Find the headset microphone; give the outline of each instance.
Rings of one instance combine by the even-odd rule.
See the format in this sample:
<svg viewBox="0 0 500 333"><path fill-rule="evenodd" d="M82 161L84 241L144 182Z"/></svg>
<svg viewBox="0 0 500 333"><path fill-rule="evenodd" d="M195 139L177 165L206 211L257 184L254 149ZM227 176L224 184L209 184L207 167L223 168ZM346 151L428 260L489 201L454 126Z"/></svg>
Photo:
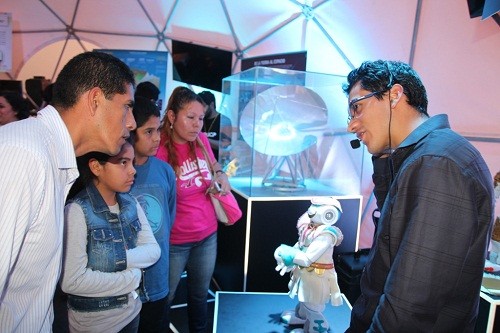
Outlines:
<svg viewBox="0 0 500 333"><path fill-rule="evenodd" d="M358 139L353 139L355 140L351 140L350 143L352 149L356 149L360 147L361 145L360 140Z"/></svg>

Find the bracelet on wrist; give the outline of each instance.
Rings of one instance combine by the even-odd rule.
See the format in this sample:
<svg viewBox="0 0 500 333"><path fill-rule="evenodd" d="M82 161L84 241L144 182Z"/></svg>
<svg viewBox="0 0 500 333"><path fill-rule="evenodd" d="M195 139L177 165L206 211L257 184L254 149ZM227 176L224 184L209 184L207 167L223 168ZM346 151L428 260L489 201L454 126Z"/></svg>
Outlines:
<svg viewBox="0 0 500 333"><path fill-rule="evenodd" d="M223 171L219 169L220 170L215 171L215 174L224 174L224 171Z"/></svg>

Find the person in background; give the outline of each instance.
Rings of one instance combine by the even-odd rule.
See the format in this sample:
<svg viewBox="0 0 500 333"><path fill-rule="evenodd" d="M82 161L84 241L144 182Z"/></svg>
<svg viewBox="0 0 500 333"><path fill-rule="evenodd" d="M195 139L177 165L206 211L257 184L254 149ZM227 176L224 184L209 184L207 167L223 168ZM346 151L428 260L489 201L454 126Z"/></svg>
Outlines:
<svg viewBox="0 0 500 333"><path fill-rule="evenodd" d="M176 174L177 192L176 215L170 238L170 291L169 302L172 302L183 272L187 271L187 306L190 332L207 332L207 299L209 287L215 265L217 250L217 222L214 208L207 192L213 185L214 181L220 184L222 194L227 193L231 190L227 176L221 169L220 164L215 160L206 135L201 133L205 111L204 101L195 93L186 87L178 87L173 90L168 102L161 129L161 142L158 150L157 157L171 164ZM205 145L210 161L205 159L201 144ZM215 172L214 180L211 174L210 164Z"/></svg>
<svg viewBox="0 0 500 333"><path fill-rule="evenodd" d="M142 270L154 264L160 256L161 251L154 237L145 214L137 200L128 193L134 181L135 170L133 166L134 152L133 146L127 142L123 146L119 154L113 157L100 153L89 153L81 158L79 169L81 174L81 180L86 187L66 204L65 217L64 265L61 280L61 289L68 294L68 319L70 332L137 332L142 303L136 291L142 278Z"/></svg>
<svg viewBox="0 0 500 333"><path fill-rule="evenodd" d="M53 89L54 84L53 83L49 83L45 88L42 93L42 104L41 108L43 108L46 106L51 104L52 103Z"/></svg>
<svg viewBox="0 0 500 333"><path fill-rule="evenodd" d="M161 109L161 101L159 101L159 97L160 91L158 87L156 85L149 81L143 81L138 84L135 92L135 96L141 96L146 98L153 102L159 108L157 109Z"/></svg>
<svg viewBox="0 0 500 333"><path fill-rule="evenodd" d="M227 150L231 144L232 127L230 119L224 115L220 114L216 109L216 102L214 94L209 91L203 91L198 94L203 100L206 105L206 111L202 131L206 134L215 157L223 166L229 161L229 153ZM223 152L219 152L219 145L223 148Z"/></svg>
<svg viewBox="0 0 500 333"><path fill-rule="evenodd" d="M52 331L53 311L52 302L61 267L65 200L70 188L78 176L76 157L92 151L98 151L115 156L135 126L132 110L135 83L133 73L126 64L113 56L98 52L85 52L74 57L63 67L54 86L53 106L48 106L38 112L37 116L18 121L0 128L0 198L1 205L0 214L0 322L0 332L48 332Z"/></svg>
<svg viewBox="0 0 500 333"><path fill-rule="evenodd" d="M140 314L139 332L144 333L149 332L168 333L169 325L169 306L168 302L169 286L168 282L169 270L169 244L170 232L175 218L176 196L176 184L174 171L169 164L155 157L160 143L160 112L153 102L144 97L136 96L133 112L137 125L137 129L131 132L131 138L134 146L135 154L134 166L136 170L135 180L130 193L139 201L145 213L155 237L161 249L161 255L158 261L150 267L143 270L143 277L139 294L143 304Z"/></svg>
<svg viewBox="0 0 500 333"><path fill-rule="evenodd" d="M491 173L481 155L467 140L450 129L447 116L443 114L429 117L427 110L428 101L425 87L414 69L402 62L377 60L365 62L349 73L344 89L349 99L348 131L355 134L373 156L375 192L381 212L372 247L360 281L361 295L353 305L349 332L473 332L478 312L480 287L493 221L494 199Z"/></svg>
<svg viewBox="0 0 500 333"><path fill-rule="evenodd" d="M24 98L19 93L4 91L6 92L0 92L0 126L2 126L12 122L28 118L30 115L30 109L28 104Z"/></svg>

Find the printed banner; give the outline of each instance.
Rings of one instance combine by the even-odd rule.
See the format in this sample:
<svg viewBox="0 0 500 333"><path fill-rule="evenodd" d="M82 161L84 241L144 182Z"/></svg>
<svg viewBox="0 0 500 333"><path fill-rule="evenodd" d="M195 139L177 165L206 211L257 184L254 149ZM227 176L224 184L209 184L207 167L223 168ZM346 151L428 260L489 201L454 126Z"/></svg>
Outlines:
<svg viewBox="0 0 500 333"><path fill-rule="evenodd" d="M0 13L0 72L10 72L12 69L12 13Z"/></svg>

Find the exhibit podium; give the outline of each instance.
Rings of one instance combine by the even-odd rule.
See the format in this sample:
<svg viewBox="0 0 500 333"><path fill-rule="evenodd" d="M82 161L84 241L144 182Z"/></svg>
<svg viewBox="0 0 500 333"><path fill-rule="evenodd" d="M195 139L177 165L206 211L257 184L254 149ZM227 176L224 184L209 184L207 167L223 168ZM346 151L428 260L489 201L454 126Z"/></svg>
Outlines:
<svg viewBox="0 0 500 333"><path fill-rule="evenodd" d="M280 316L283 311L293 309L297 303L297 299L292 299L285 293L259 293L217 292L215 302L213 333L240 332L257 332L262 333L283 332L288 331L289 326L280 321ZM349 327L351 306L343 294L343 304L339 306L334 306L327 304L323 314L329 322L331 332L343 332Z"/></svg>

